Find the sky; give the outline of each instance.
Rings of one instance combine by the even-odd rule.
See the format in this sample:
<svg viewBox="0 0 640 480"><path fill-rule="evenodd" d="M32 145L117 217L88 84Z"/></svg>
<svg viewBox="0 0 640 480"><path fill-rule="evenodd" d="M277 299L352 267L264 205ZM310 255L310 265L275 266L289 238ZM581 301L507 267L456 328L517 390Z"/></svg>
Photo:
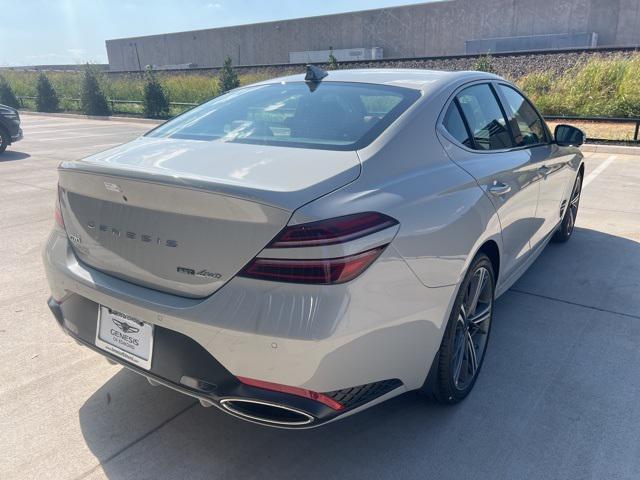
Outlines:
<svg viewBox="0 0 640 480"><path fill-rule="evenodd" d="M47 64L107 63L105 40L117 38L191 30L286 19L400 5L421 2L409 0L311 0L90 0L0 0L0 66L40 65Z"/></svg>

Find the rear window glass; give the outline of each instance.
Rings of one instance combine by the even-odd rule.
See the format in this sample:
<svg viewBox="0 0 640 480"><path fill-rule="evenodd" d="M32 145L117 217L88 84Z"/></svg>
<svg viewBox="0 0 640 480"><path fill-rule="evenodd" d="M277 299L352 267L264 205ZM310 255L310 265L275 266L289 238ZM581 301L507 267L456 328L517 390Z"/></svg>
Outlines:
<svg viewBox="0 0 640 480"><path fill-rule="evenodd" d="M323 82L312 88L303 82L295 82L249 87L230 92L193 109L153 130L146 136L242 143L249 143L340 150L352 150L362 148L372 141L421 95L417 90L381 85L333 82Z"/></svg>
<svg viewBox="0 0 640 480"><path fill-rule="evenodd" d="M466 127L460 113L456 102L452 102L449 107L446 113L443 121L443 125L448 132L457 140L462 144L469 148L473 148L473 143L470 138Z"/></svg>
<svg viewBox="0 0 640 480"><path fill-rule="evenodd" d="M514 146L506 122L494 93L488 84L479 84L467 88L460 93L457 98L470 129L477 150L495 150L511 148Z"/></svg>

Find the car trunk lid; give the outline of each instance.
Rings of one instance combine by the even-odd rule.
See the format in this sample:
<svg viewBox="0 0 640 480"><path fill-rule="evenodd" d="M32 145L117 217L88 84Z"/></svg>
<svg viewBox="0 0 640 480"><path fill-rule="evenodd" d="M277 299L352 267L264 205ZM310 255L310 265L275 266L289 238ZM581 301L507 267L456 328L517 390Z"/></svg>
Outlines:
<svg viewBox="0 0 640 480"><path fill-rule="evenodd" d="M249 262L287 223L294 209L356 179L361 169L356 153L217 143L188 140L142 139L76 162L64 162L60 168L61 208L68 235L77 257L87 265L119 278L162 291L195 298L211 295Z"/></svg>

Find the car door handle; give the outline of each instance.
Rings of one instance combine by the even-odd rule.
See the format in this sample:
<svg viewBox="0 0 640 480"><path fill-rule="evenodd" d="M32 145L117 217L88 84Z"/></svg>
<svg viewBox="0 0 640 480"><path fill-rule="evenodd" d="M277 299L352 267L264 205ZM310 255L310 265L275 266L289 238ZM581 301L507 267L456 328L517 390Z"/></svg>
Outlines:
<svg viewBox="0 0 640 480"><path fill-rule="evenodd" d="M501 196L506 194L510 192L512 188L508 185L501 182L494 181L494 183L487 188L488 192L495 196Z"/></svg>
<svg viewBox="0 0 640 480"><path fill-rule="evenodd" d="M549 173L551 170L550 168L545 165L544 165L539 168L538 167L538 172L542 175L546 177Z"/></svg>

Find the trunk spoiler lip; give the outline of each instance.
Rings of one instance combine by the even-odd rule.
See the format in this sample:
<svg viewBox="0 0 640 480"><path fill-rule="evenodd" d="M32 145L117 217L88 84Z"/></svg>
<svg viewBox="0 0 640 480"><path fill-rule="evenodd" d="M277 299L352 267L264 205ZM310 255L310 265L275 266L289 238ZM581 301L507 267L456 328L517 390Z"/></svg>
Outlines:
<svg viewBox="0 0 640 480"><path fill-rule="evenodd" d="M71 173L97 175L117 179L127 179L151 184L162 185L220 195L256 203L291 213L302 206L356 181L361 176L362 166L361 162L323 181L312 185L307 188L295 191L281 191L257 188L234 183L213 177L209 178L197 178L192 176L164 174L157 172L151 172L147 169L112 167L88 163L81 161L65 161L60 163L58 167L58 173ZM343 177L327 189L325 184L330 178Z"/></svg>

